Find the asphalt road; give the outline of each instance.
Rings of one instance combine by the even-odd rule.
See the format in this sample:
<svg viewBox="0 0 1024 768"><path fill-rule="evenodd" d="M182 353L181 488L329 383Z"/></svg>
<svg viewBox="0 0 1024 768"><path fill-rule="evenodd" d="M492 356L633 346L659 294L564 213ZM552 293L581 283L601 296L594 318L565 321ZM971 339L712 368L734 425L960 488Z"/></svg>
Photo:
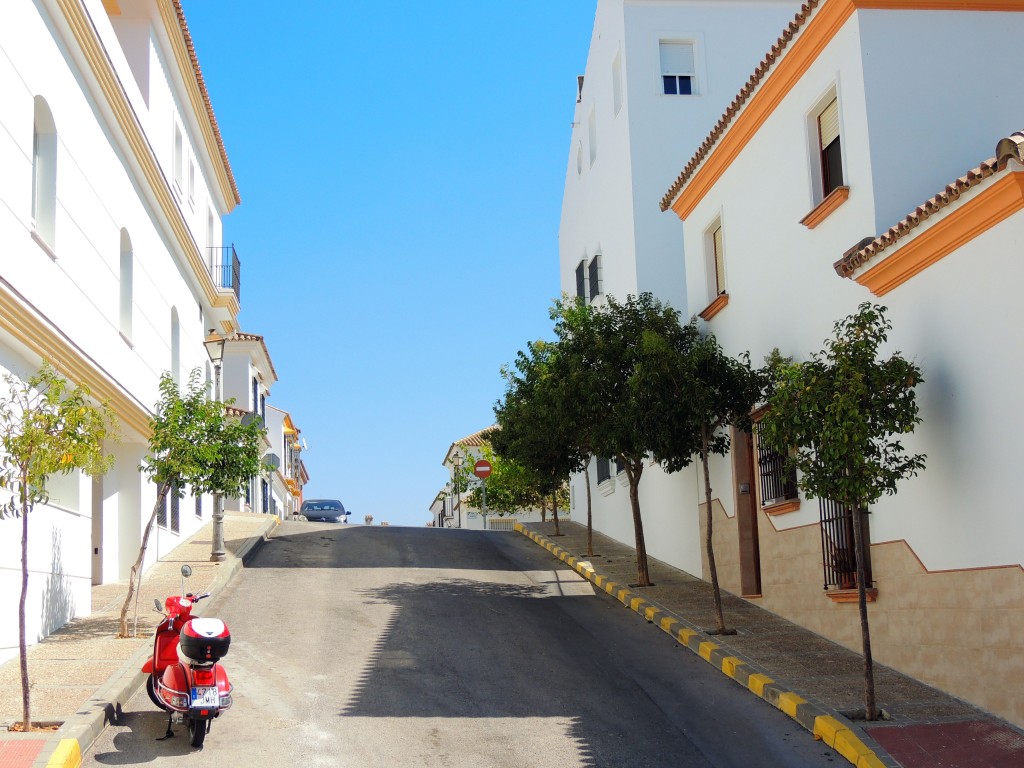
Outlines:
<svg viewBox="0 0 1024 768"><path fill-rule="evenodd" d="M190 749L184 727L176 725L177 738L158 743L167 723L142 691L86 755L84 765L288 766L506 768L565 768L835 766L844 762L779 711L755 697L585 581L519 534L286 522L233 583L204 613L226 620L234 638L225 663L236 687L235 706L215 722L202 752Z"/></svg>

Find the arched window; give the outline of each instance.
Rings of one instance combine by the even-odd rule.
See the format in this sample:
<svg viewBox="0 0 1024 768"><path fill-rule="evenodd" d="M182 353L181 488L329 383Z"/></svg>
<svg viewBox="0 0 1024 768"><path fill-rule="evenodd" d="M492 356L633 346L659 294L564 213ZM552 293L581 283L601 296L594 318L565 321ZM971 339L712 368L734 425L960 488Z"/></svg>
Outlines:
<svg viewBox="0 0 1024 768"><path fill-rule="evenodd" d="M32 202L31 211L34 230L37 236L52 250L55 244L57 137L55 123L49 106L41 96L36 96L34 102L34 112L32 174Z"/></svg>
<svg viewBox="0 0 1024 768"><path fill-rule="evenodd" d="M172 307L171 314L171 364L170 366L171 376L174 383L180 385L180 325L178 312L176 307Z"/></svg>
<svg viewBox="0 0 1024 768"><path fill-rule="evenodd" d="M131 341L132 331L133 297L133 277L134 255L130 237L126 229L122 228L120 232L120 289L119 312L119 329L121 334L127 341Z"/></svg>

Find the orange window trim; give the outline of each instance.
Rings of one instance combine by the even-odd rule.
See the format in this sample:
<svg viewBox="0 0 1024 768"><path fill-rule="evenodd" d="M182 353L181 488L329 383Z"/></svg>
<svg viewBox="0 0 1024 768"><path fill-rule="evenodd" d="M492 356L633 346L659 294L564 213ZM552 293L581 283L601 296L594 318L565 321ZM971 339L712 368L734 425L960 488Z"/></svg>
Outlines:
<svg viewBox="0 0 1024 768"><path fill-rule="evenodd" d="M699 313L699 317L706 321L710 320L729 304L729 295L726 293L722 293L711 302L703 311Z"/></svg>
<svg viewBox="0 0 1024 768"><path fill-rule="evenodd" d="M849 186L839 186L827 196L809 213L799 222L810 229L814 229L849 198Z"/></svg>
<svg viewBox="0 0 1024 768"><path fill-rule="evenodd" d="M672 203L671 208L684 222L762 126L857 9L897 10L1002 11L1024 11L1024 0L978 0L970 2L959 0L827 0L760 84L756 91L729 126L714 148Z"/></svg>
<svg viewBox="0 0 1024 768"><path fill-rule="evenodd" d="M877 296L884 295L907 281L1005 219L1024 208L1024 172L1014 172L1006 175L922 234L896 249L885 258L884 252L879 262L855 278L857 283L866 287Z"/></svg>

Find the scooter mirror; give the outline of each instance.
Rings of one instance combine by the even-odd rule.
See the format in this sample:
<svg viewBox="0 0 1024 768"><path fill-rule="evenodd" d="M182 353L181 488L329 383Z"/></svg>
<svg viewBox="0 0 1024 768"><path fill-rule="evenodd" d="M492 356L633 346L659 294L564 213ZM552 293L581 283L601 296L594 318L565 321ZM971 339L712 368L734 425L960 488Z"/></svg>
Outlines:
<svg viewBox="0 0 1024 768"><path fill-rule="evenodd" d="M181 566L181 575L185 578L189 578L192 574L192 568L186 564Z"/></svg>
<svg viewBox="0 0 1024 768"><path fill-rule="evenodd" d="M160 599L154 598L154 601L155 611L163 613L162 612L162 606L159 600Z"/></svg>

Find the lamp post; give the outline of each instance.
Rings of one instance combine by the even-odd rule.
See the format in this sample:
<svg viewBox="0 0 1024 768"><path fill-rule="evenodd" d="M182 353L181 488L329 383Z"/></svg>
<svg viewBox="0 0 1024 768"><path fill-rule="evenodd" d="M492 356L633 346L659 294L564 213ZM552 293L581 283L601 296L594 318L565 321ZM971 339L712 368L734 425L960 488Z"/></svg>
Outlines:
<svg viewBox="0 0 1024 768"><path fill-rule="evenodd" d="M226 560L223 524L224 517L223 502L223 495L216 491L213 495L213 511L212 516L213 526L210 561L219 562ZM215 329L210 329L204 343L208 355L214 367L214 397L218 402L222 402L221 383L221 368L225 344L225 339L216 333Z"/></svg>
<svg viewBox="0 0 1024 768"><path fill-rule="evenodd" d="M454 484L456 496L456 508L458 511L458 528L461 528L461 485L459 476L463 461L463 457L457 451L452 461L455 469Z"/></svg>

